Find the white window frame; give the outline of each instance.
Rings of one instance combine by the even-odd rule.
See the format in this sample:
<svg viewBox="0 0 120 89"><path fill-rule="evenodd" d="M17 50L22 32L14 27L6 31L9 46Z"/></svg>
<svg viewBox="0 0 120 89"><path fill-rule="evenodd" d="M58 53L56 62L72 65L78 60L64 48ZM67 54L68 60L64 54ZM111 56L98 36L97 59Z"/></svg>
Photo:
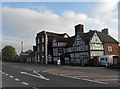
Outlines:
<svg viewBox="0 0 120 89"><path fill-rule="evenodd" d="M110 46L108 46L108 51L112 52L112 47Z"/></svg>

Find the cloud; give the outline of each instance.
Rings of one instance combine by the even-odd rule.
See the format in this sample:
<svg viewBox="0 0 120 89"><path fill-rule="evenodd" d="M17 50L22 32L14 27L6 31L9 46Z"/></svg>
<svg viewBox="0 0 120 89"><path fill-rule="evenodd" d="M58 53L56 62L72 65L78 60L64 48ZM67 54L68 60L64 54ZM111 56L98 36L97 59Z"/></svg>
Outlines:
<svg viewBox="0 0 120 89"><path fill-rule="evenodd" d="M103 21L106 27L109 28L109 32L111 36L112 36L116 39L118 39L118 8L117 10L118 6L118 1L120 0L100 0L103 2L99 3L98 3L94 6L93 11L94 12L93 15L95 17L101 19L101 21Z"/></svg>
<svg viewBox="0 0 120 89"><path fill-rule="evenodd" d="M4 45L9 44L13 45L17 48L17 52L20 52L20 46L20 42L15 40L25 41L24 45L25 44L26 46L24 47L25 49L26 50L30 48L32 48L33 44L35 44L35 38L36 34L44 29L51 32L63 33L65 32L72 36L73 34L74 36L74 26L81 23L85 25L85 32L91 29L101 30L102 29L107 26L110 30L110 34L116 38L117 40L117 35L116 37L117 31L116 29L117 19L116 17L117 15L116 9L115 11L116 6L114 6L110 3L98 3L92 8L94 8L91 13L93 13L91 18L87 16L89 15L81 13L76 13L73 11L64 11L61 16L52 12L52 11L48 9L47 10L45 6L39 6L38 9L36 6L29 6L29 5L25 8L14 8L6 7L8 6L3 7L2 16L3 14L2 20L3 20L2 24L3 28L3 38L7 36L8 36L6 40L6 37L3 41L3 43ZM116 33L115 34L113 34L113 33L115 29ZM36 7L37 9L36 11ZM19 45L17 45L18 43Z"/></svg>
<svg viewBox="0 0 120 89"><path fill-rule="evenodd" d="M32 49L33 43L28 41L22 40L17 40L6 38L2 38L4 39L0 40L1 43L2 41L2 47L3 49L6 45L10 45L14 47L15 47L17 53L19 54L21 51L21 42L23 42L24 47L23 45L24 49L23 51L25 51L29 49Z"/></svg>

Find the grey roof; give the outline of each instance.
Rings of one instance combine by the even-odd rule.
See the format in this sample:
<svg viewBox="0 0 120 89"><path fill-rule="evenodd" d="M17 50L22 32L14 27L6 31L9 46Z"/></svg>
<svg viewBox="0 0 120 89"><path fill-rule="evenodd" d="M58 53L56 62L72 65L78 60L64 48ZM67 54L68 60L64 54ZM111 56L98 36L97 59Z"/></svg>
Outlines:
<svg viewBox="0 0 120 89"><path fill-rule="evenodd" d="M69 37L68 40L68 44L66 45L67 47L72 46L73 42L74 44L75 36L71 36L73 37Z"/></svg>
<svg viewBox="0 0 120 89"><path fill-rule="evenodd" d="M103 43L118 43L118 41L114 39L114 38L109 35L106 34L102 32L97 31L97 33Z"/></svg>
<svg viewBox="0 0 120 89"><path fill-rule="evenodd" d="M85 33L77 33L81 35L80 36L86 44L88 44L92 38L95 32L97 33L100 39L103 43L118 43L118 41L117 41L112 37L111 36L99 31L95 30L90 30L89 32ZM67 42L67 45L65 46L72 46L72 44L73 44L75 39L75 35L71 37L68 37L70 36L66 33L61 34L50 32L46 32L47 35L51 37L56 38L56 40L60 42L60 41L63 42ZM45 32L43 31L39 33L37 34L39 35L43 33ZM67 37L69 38L64 38L65 35L69 36Z"/></svg>
<svg viewBox="0 0 120 89"><path fill-rule="evenodd" d="M66 34L69 38L69 35L66 33L61 34L50 32L44 31L41 32L36 35L38 36L45 33L46 32L47 36L58 38L59 37L65 38L64 37Z"/></svg>
<svg viewBox="0 0 120 89"><path fill-rule="evenodd" d="M102 32L100 32L96 30L90 30L89 32L85 33L79 33L80 36L86 44L89 43L93 36L95 32L97 33L100 39L103 43L118 43L118 41L117 41L112 37L111 36L106 34ZM72 37L68 38L69 42L68 40L68 45L66 46L72 46L73 42L74 44L75 36Z"/></svg>
<svg viewBox="0 0 120 89"><path fill-rule="evenodd" d="M117 41L112 37L109 35L99 31L93 30L88 31L90 32L85 33L81 33L80 35L85 43L89 43L93 36L95 32L97 33L100 39L103 43L118 43L118 41Z"/></svg>

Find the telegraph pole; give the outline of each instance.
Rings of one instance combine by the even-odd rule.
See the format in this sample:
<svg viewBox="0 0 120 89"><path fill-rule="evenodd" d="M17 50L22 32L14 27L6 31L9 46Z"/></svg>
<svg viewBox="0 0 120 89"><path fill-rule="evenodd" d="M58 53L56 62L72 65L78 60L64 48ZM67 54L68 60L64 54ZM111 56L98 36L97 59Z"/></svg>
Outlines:
<svg viewBox="0 0 120 89"><path fill-rule="evenodd" d="M21 52L22 62L23 60L23 42L21 42Z"/></svg>
<svg viewBox="0 0 120 89"><path fill-rule="evenodd" d="M21 54L23 51L23 42L21 42Z"/></svg>

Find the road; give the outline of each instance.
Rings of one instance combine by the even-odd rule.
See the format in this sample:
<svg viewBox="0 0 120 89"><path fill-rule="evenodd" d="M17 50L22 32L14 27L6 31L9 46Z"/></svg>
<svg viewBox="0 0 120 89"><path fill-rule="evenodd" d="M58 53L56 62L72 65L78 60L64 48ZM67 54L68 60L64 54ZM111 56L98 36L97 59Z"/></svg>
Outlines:
<svg viewBox="0 0 120 89"><path fill-rule="evenodd" d="M103 67L73 67L69 66L51 65L44 65L28 63L3 63L2 66L2 71L0 71L2 75L2 85L3 89L14 89L19 88L24 89L22 88L35 89L41 89L41 87L47 87L45 88L56 87L92 87L110 87L117 88L119 84L118 81L118 71L114 70L107 69Z"/></svg>

